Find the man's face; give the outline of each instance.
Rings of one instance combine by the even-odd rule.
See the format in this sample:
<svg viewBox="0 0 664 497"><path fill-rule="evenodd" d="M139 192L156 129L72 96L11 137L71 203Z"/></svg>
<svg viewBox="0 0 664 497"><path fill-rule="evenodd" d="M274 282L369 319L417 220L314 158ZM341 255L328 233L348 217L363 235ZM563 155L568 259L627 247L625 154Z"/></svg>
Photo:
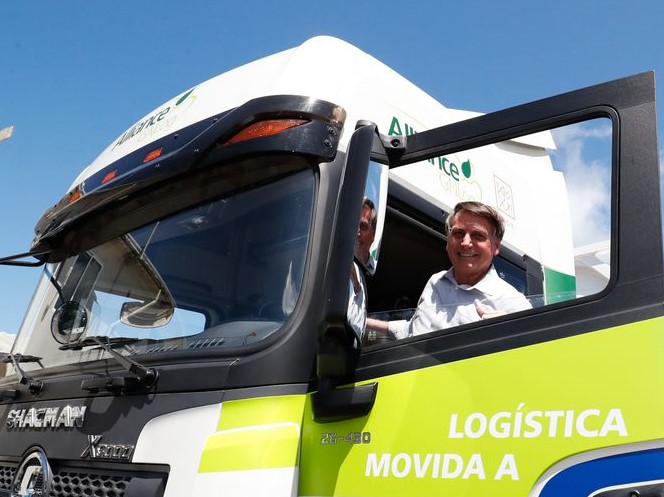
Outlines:
<svg viewBox="0 0 664 497"><path fill-rule="evenodd" d="M500 246L500 242L494 238L492 224L486 219L466 211L462 210L457 213L452 222L447 244L447 253L453 265L455 279L460 284L473 285L480 281L490 268L494 256L498 254Z"/></svg>
<svg viewBox="0 0 664 497"><path fill-rule="evenodd" d="M358 227L356 246L356 256L364 263L368 262L371 244L373 243L375 234L372 228L371 221L371 210L368 206L363 206L362 209Z"/></svg>

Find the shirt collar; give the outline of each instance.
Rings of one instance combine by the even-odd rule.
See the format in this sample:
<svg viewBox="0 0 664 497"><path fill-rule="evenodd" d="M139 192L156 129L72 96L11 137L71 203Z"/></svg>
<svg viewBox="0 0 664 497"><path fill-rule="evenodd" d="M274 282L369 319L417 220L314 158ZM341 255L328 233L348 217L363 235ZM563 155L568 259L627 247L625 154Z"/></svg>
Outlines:
<svg viewBox="0 0 664 497"><path fill-rule="evenodd" d="M487 295L493 295L494 291L496 278L500 278L499 277L493 265L491 266L483 278L479 282L474 285L459 284L456 280L453 273L453 268L445 272L443 276L452 282L457 287L462 290L469 291L475 289Z"/></svg>

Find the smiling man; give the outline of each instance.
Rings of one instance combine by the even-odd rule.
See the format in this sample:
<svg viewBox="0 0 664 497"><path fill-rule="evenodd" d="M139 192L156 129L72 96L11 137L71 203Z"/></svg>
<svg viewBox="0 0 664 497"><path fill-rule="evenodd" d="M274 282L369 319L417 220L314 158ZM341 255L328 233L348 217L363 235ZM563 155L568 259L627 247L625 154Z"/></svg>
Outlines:
<svg viewBox="0 0 664 497"><path fill-rule="evenodd" d="M416 311L410 321L389 322L367 319L367 328L392 338L401 338L430 332L530 308L530 303L522 294L499 276L492 264L493 258L498 254L504 231L504 221L495 209L482 203L469 201L457 204L446 220L448 237L446 250L452 264L451 268L432 275L421 294Z"/></svg>

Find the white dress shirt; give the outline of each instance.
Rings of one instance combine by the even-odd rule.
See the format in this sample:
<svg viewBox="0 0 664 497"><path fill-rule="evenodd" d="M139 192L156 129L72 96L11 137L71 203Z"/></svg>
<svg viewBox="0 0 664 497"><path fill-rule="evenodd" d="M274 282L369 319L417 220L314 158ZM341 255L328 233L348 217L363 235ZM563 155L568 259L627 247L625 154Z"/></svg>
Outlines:
<svg viewBox="0 0 664 497"><path fill-rule="evenodd" d="M389 332L397 338L402 338L426 333L477 321L482 319L478 311L478 306L482 306L487 312L500 311L504 313L508 313L531 308L530 302L516 289L500 277L492 265L484 278L474 285L457 284L452 269L440 272L431 276L424 289L418 302L418 306L410 321L391 321L388 326Z"/></svg>

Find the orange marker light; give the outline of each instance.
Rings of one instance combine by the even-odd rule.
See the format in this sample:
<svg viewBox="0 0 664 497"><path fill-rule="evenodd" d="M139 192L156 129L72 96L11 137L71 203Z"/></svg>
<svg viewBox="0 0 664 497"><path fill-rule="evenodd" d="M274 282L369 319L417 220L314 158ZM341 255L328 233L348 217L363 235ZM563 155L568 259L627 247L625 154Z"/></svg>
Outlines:
<svg viewBox="0 0 664 497"><path fill-rule="evenodd" d="M115 169L106 174L102 180L101 184L106 184L112 181L117 175L118 171L119 170Z"/></svg>
<svg viewBox="0 0 664 497"><path fill-rule="evenodd" d="M69 204L72 204L81 198L82 194L80 189L77 189L71 193L69 200Z"/></svg>
<svg viewBox="0 0 664 497"><path fill-rule="evenodd" d="M157 158L162 154L163 148L159 148L154 150L147 154L142 163L146 163L151 161Z"/></svg>
<svg viewBox="0 0 664 497"><path fill-rule="evenodd" d="M273 135L280 133L288 129L307 123L310 121L299 119L279 119L277 120L267 120L254 123L243 129L228 140L222 144L225 145L229 145L255 138Z"/></svg>

